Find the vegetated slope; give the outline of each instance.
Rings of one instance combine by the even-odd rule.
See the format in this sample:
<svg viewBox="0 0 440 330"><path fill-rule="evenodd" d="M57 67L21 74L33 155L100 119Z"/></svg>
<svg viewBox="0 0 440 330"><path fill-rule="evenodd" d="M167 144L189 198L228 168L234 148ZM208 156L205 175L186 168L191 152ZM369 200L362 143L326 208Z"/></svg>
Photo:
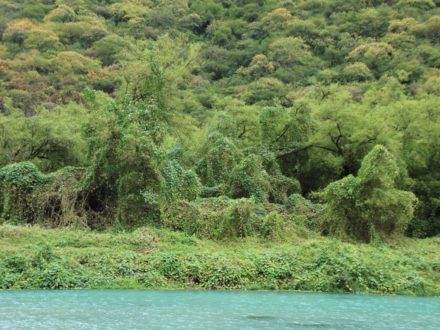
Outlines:
<svg viewBox="0 0 440 330"><path fill-rule="evenodd" d="M32 227L1 226L0 231L0 288L5 289L133 288L202 289L279 289L336 292L401 294L418 295L440 295L440 285L438 251L440 243L438 238L422 240L402 239L387 246L357 245L322 238L312 233L302 232L287 242L266 242L252 239L217 242L199 239L171 231L144 228L131 233L99 233L81 230L63 229L44 229Z"/></svg>
<svg viewBox="0 0 440 330"><path fill-rule="evenodd" d="M431 0L369 1L268 1L199 0L187 1L134 1L52 0L23 2L0 0L0 166L0 209L3 222L20 224L77 225L98 229L112 227L134 228L146 225L163 227L214 240L242 238L250 236L286 240L300 227L329 235L366 242L379 241L404 234L418 237L435 236L440 230L440 177L439 2Z"/></svg>

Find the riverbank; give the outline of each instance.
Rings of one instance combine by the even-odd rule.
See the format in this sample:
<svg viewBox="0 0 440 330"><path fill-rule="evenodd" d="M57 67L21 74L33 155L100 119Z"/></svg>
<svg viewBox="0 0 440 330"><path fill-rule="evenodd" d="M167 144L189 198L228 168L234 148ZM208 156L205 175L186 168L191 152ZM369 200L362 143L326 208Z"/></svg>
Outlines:
<svg viewBox="0 0 440 330"><path fill-rule="evenodd" d="M381 245L353 244L321 237L311 233L301 233L288 242L274 242L255 239L219 242L198 239L184 234L153 228L142 228L130 233L99 233L85 230L67 229L50 229L5 225L0 227L0 289L78 289L83 288L144 289L263 289L392 294L423 295L440 295L440 238L420 240L404 238Z"/></svg>

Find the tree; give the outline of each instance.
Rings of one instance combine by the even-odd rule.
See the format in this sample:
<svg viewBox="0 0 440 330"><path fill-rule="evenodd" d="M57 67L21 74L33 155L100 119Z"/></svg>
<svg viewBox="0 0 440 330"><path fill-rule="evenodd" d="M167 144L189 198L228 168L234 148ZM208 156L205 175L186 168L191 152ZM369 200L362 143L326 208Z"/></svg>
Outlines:
<svg viewBox="0 0 440 330"><path fill-rule="evenodd" d="M283 82L275 78L263 77L253 82L249 85L246 93L244 94L244 98L247 104L251 104L260 103L268 105L273 105L277 101L283 100L287 93L287 88Z"/></svg>
<svg viewBox="0 0 440 330"><path fill-rule="evenodd" d="M435 43L439 43L440 41L440 16L436 15L438 16L433 16L431 17L425 22L418 25L414 28L414 31L417 36L420 36L428 38L433 42Z"/></svg>
<svg viewBox="0 0 440 330"><path fill-rule="evenodd" d="M365 64L372 70L378 74L382 73L389 68L389 65L394 56L394 50L389 44L382 42L371 42L373 43L364 44L357 47L351 52L348 55L348 59L357 61L361 62Z"/></svg>
<svg viewBox="0 0 440 330"><path fill-rule="evenodd" d="M118 55L123 51L129 51L132 46L129 42L120 37L116 35L112 34L105 37L97 41L89 48L88 53L93 56L100 59L102 61L103 65L108 66L115 63L118 59Z"/></svg>
<svg viewBox="0 0 440 330"><path fill-rule="evenodd" d="M58 7L54 9L47 15L44 18L45 21L64 23L65 22L71 22L75 20L76 14L74 10L70 7L66 5L63 4L58 6Z"/></svg>
<svg viewBox="0 0 440 330"><path fill-rule="evenodd" d="M373 76L369 68L363 63L359 62L355 62L355 63L347 65L344 69L343 72L344 78L348 81L365 81L370 79L374 77Z"/></svg>
<svg viewBox="0 0 440 330"><path fill-rule="evenodd" d="M269 45L269 57L272 61L280 66L285 67L290 67L296 65L307 65L313 59L308 49L309 48L304 42L301 38L286 37L288 38L279 38Z"/></svg>
<svg viewBox="0 0 440 330"><path fill-rule="evenodd" d="M233 198L255 198L258 202L262 203L266 202L268 197L267 195L270 188L270 184L267 173L264 172L261 159L261 158L256 155L252 154L242 160L233 170L230 175L228 184L229 188L229 195Z"/></svg>
<svg viewBox="0 0 440 330"><path fill-rule="evenodd" d="M84 156L86 147L83 139L81 135L81 126L84 121L87 121L87 115L84 109L77 105L72 104L65 107L60 107L51 111L41 111L37 116L27 117L22 113L17 112L7 115L0 115L0 149L1 153L0 164L2 166L12 163L27 161L31 161L37 164L45 171L53 171L69 165L83 165L85 160Z"/></svg>
<svg viewBox="0 0 440 330"><path fill-rule="evenodd" d="M327 204L328 217L325 221L326 229L332 234L351 237L364 242L370 242L378 238L384 239L392 235L403 234L414 214L414 207L417 200L413 193L396 189L396 179L399 173L396 161L386 148L380 145L376 145L363 161L357 177L350 175L327 186L320 195Z"/></svg>
<svg viewBox="0 0 440 330"><path fill-rule="evenodd" d="M17 43L15 44L22 45L24 41L30 33L35 27L35 24L31 20L27 19L23 19L11 22L6 29L3 35L3 39L8 42Z"/></svg>
<svg viewBox="0 0 440 330"><path fill-rule="evenodd" d="M353 11L340 13L332 16L333 21L338 25L340 30L345 32L354 33L365 37L380 38L386 33L391 15L391 9L385 6L375 8L367 8L363 9L358 12Z"/></svg>
<svg viewBox="0 0 440 330"><path fill-rule="evenodd" d="M160 214L159 200L161 176L159 164L162 156L162 150L154 136L156 132L155 126L160 124L156 116L158 105L145 101L134 101L128 98L111 104L107 107L96 112L94 120L89 122L86 129L87 138L89 142L88 159L89 164L82 185L87 211L93 216L90 220L91 226L98 228L117 223L128 226L136 226L147 223L158 223Z"/></svg>
<svg viewBox="0 0 440 330"><path fill-rule="evenodd" d="M221 136L212 136L213 142L212 146L207 153L198 164L197 171L202 181L206 186L211 187L220 186L224 185L228 182L231 171L235 168L241 158L241 154L238 148L228 139Z"/></svg>
<svg viewBox="0 0 440 330"><path fill-rule="evenodd" d="M37 49L42 52L46 51L50 51L62 48L62 45L57 35L52 31L39 28L40 29L35 29L31 30L31 31L27 37L24 42L24 47L28 49Z"/></svg>
<svg viewBox="0 0 440 330"><path fill-rule="evenodd" d="M285 8L277 8L272 11L262 18L262 22L263 22L266 29L270 32L279 31L284 29L288 26L289 22L293 21L293 17L289 11Z"/></svg>

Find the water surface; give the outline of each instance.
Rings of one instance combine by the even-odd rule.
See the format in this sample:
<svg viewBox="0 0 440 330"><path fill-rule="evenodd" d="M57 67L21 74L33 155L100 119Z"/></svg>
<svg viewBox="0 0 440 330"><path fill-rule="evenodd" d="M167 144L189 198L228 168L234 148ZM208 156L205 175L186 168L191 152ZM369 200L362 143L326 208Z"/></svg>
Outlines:
<svg viewBox="0 0 440 330"><path fill-rule="evenodd" d="M434 298L410 297L325 294L278 292L235 292L213 291L145 291L92 290L88 291L0 291L0 329L237 329L440 329L440 299Z"/></svg>

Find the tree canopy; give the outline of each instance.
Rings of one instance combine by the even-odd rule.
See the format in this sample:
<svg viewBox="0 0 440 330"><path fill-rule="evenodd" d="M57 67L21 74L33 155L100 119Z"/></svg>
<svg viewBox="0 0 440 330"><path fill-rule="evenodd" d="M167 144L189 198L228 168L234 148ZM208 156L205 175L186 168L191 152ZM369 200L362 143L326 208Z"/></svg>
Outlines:
<svg viewBox="0 0 440 330"><path fill-rule="evenodd" d="M365 241L399 234L422 237L440 234L440 2L431 0L359 1L325 0L319 1L157 0L66 0L24 1L0 0L0 166L9 174L14 166L48 178L29 190L10 182L1 184L0 202L4 220L49 223L56 213L54 224L77 222L96 229L114 225L133 227L149 224L215 237L240 237L266 232L266 237L305 218L312 229ZM300 195L306 200L299 209L288 205ZM23 209L29 205L43 212L31 216ZM176 210L182 211L181 222L188 221L188 225L175 222ZM17 217L7 216L15 204ZM221 216L219 209L229 210Z"/></svg>

